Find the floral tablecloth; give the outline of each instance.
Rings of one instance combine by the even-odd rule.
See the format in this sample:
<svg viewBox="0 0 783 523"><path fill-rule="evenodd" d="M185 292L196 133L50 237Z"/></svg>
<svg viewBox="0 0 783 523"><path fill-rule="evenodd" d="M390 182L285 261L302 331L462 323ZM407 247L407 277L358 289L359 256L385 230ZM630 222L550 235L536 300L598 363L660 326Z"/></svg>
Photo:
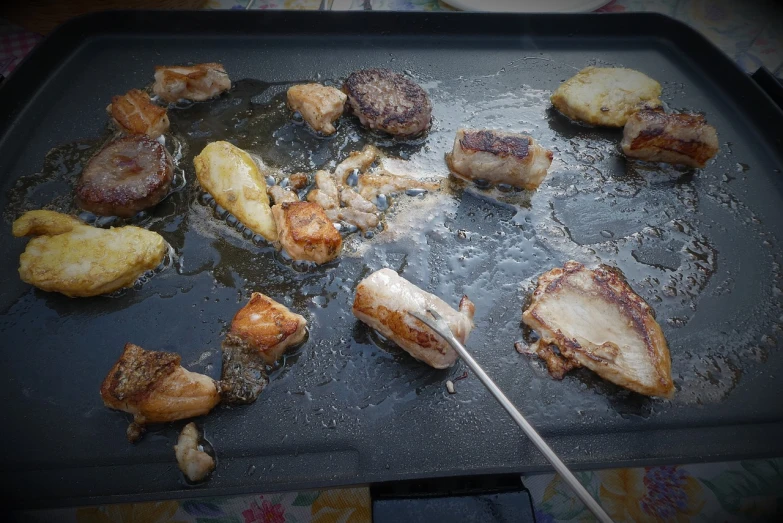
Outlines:
<svg viewBox="0 0 783 523"><path fill-rule="evenodd" d="M737 462L621 469L581 472L576 475L616 521L738 522L783 520L783 458ZM267 523L357 523L371 519L371 502L368 488L354 488L175 501L110 505L37 511L17 512L13 517L25 521L54 521L86 523L126 522ZM696 0L612 0L598 12L651 11L667 14L686 22L704 34L750 73L762 65L783 79L783 6L773 1L748 2ZM593 517L555 474L525 476L522 480L531 493L537 522L576 521L593 521ZM41 37L19 29L0 25L0 73L6 76ZM450 9L447 5L433 0L335 0L332 9L417 10L437 11ZM321 0L254 0L252 9L318 9ZM210 0L206 6L219 9L245 9L248 1Z"/></svg>

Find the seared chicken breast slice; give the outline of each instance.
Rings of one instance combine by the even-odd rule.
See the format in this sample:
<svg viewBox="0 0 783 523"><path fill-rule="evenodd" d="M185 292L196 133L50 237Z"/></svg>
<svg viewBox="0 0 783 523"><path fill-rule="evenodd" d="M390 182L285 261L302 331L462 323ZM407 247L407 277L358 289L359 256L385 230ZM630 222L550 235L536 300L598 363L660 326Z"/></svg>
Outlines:
<svg viewBox="0 0 783 523"><path fill-rule="evenodd" d="M277 230L269 203L266 181L257 164L248 153L227 142L220 141L209 143L194 160L196 175L201 187L214 197L217 203L234 215L243 225L270 241L277 240Z"/></svg>
<svg viewBox="0 0 783 523"><path fill-rule="evenodd" d="M175 454L179 468L190 482L199 482L204 480L215 468L215 459L207 453L199 443L200 436L195 423L189 422L182 430L178 438L177 444L174 446Z"/></svg>
<svg viewBox="0 0 783 523"><path fill-rule="evenodd" d="M332 221L320 205L310 202L286 202L274 206L272 210L278 229L278 240L281 246L293 259L310 261L320 264L326 263L334 259L339 255L342 245L342 237L336 229Z"/></svg>
<svg viewBox="0 0 783 523"><path fill-rule="evenodd" d="M181 357L175 353L148 351L136 345L127 343L119 359L111 369L101 385L100 394L107 407L134 414L134 425L141 426L146 423L167 422L198 416L208 413L221 400L216 382L207 376L186 370L180 365ZM139 438L140 433L137 427L131 426L128 431L129 439Z"/></svg>
<svg viewBox="0 0 783 523"><path fill-rule="evenodd" d="M287 92L287 102L290 109L299 112L307 124L315 130L327 135L333 134L336 130L333 124L343 113L347 96L336 88L314 83L291 86Z"/></svg>
<svg viewBox="0 0 783 523"><path fill-rule="evenodd" d="M659 108L662 104L659 98L662 90L659 83L639 71L623 68L609 68L587 67L560 85L552 95L551 100L556 109L571 119L601 126L620 127L624 126L629 116L638 110Z"/></svg>
<svg viewBox="0 0 783 523"><path fill-rule="evenodd" d="M285 306L260 293L254 292L246 306L239 310L233 319L229 332L222 346L223 352L223 364L221 384L222 396L227 403L245 404L254 402L267 384L266 366L274 364L289 347L300 344L306 336L306 318L292 312Z"/></svg>
<svg viewBox="0 0 783 523"><path fill-rule="evenodd" d="M147 271L158 267L163 260L168 248L163 238L157 233L133 226L101 229L83 223L74 217L48 210L28 211L13 223L12 234L17 237L32 236L20 258L19 274L22 280L45 291L58 292L71 297L86 297L109 293L133 285L136 280Z"/></svg>
<svg viewBox="0 0 783 523"><path fill-rule="evenodd" d="M215 97L231 88L231 82L222 64L216 63L205 63L189 66L155 66L155 82L153 86L154 93L166 102L174 102L180 99L196 101L204 101Z"/></svg>
<svg viewBox="0 0 783 523"><path fill-rule="evenodd" d="M641 394L669 398L674 394L668 345L649 305L635 293L617 270L606 266L591 270L576 261L569 261L561 268L555 268L540 276L529 307L523 312L522 321L540 334L541 338L531 349L541 355L549 365L552 375L559 378L573 366L584 366L611 382ZM558 346L559 356L552 351L550 345Z"/></svg>
<svg viewBox="0 0 783 523"><path fill-rule="evenodd" d="M112 103L107 106L107 111L115 124L119 129L132 134L144 134L153 139L157 138L168 131L170 125L166 109L152 103L148 94L137 89L133 89L124 95L120 95L112 97Z"/></svg>
<svg viewBox="0 0 783 523"><path fill-rule="evenodd" d="M643 110L630 115L625 125L621 146L626 156L649 161L688 165L694 167L704 167L707 161L716 155L719 147L717 133L714 127L707 124L704 116L691 114L667 114L661 111Z"/></svg>
<svg viewBox="0 0 783 523"><path fill-rule="evenodd" d="M450 169L459 176L471 180L481 179L493 184L505 184L530 190L535 190L546 176L553 158L553 153L535 142L529 135L493 130L458 129L452 151L447 159Z"/></svg>
<svg viewBox="0 0 783 523"><path fill-rule="evenodd" d="M398 275L394 270L382 269L373 273L359 283L356 292L352 312L357 318L397 344L415 358L439 369L450 367L456 362L458 355L451 347L428 327L407 312L415 312L426 316L428 309L436 310L445 320L456 338L465 344L473 327L474 304L464 295L460 301L459 310L455 310L440 298L421 289Z"/></svg>

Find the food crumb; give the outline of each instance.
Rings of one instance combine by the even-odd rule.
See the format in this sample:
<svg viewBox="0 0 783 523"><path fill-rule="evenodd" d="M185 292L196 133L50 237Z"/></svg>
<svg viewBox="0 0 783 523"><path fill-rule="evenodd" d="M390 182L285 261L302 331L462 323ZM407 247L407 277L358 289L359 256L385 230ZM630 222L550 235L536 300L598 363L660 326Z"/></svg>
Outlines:
<svg viewBox="0 0 783 523"><path fill-rule="evenodd" d="M451 380L448 380L446 383L446 388L449 394L455 394L456 392L454 384Z"/></svg>

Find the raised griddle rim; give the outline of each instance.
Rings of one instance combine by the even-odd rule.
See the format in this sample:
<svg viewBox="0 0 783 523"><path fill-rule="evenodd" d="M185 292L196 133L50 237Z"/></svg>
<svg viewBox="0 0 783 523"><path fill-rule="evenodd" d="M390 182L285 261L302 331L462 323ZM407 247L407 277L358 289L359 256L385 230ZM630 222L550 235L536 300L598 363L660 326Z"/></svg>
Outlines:
<svg viewBox="0 0 783 523"><path fill-rule="evenodd" d="M56 70L67 66L69 56L91 38L110 35L168 36L243 37L258 35L342 35L386 37L415 35L548 37L640 38L656 40L675 49L686 50L695 67L711 78L721 78L713 86L743 111L755 130L766 137L763 146L780 159L783 112L733 61L704 37L688 26L664 15L650 13L594 14L510 14L473 13L315 12L149 11L109 11L86 15L70 21L57 29L34 50L0 88L0 145L13 130L15 118ZM702 437L698 440L711 454L680 449L670 451L668 463L719 460L771 456L779 446L771 443L783 437L783 422L748 425L676 430L670 432L694 441L694 429ZM151 500L175 497L181 498L248 493L260 488L246 483L239 487L201 488L165 492L95 497L88 495L73 498L51 497L51 493L41 492L41 499L12 501L37 507ZM662 464L662 459L628 459L609 462L583 461L574 466L579 469ZM471 471L476 474L545 471L549 467L541 460L515 464L513 469ZM298 482L264 485L264 491L305 489L336 486L326 481ZM379 471L365 474L370 482L417 479L418 475ZM445 466L436 476L461 475L459 468ZM552 436L553 447L568 445L572 438ZM732 442L741 440L744 451L735 451ZM58 475L59 469L49 469L47 473ZM26 473L17 471L22 482ZM123 473L118 465L115 473Z"/></svg>

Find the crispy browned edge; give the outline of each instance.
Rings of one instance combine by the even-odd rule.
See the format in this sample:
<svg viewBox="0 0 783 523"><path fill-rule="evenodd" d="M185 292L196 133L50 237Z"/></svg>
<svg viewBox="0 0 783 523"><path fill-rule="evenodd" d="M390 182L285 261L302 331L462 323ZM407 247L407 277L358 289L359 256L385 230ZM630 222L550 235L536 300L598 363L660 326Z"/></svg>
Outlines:
<svg viewBox="0 0 783 523"><path fill-rule="evenodd" d="M287 226L286 231L294 243L302 245L306 252L311 252L323 244L327 249L327 254L330 259L337 255L342 245L342 237L328 218L323 208L316 203L300 201L298 202L285 202L281 204ZM312 222L317 222L318 228L315 234L305 233L304 229L309 227Z"/></svg>
<svg viewBox="0 0 783 523"><path fill-rule="evenodd" d="M253 292L249 302L236 313L231 323L230 334L238 338L255 350L263 352L287 339L296 332L299 327L299 322L291 317L279 308L281 306L262 293ZM280 330L282 337L257 332L248 317L254 313L263 315L274 323Z"/></svg>
<svg viewBox="0 0 783 523"><path fill-rule="evenodd" d="M655 348L657 344L668 357L668 345L655 317L654 310L638 295L631 289L624 276L618 269L601 264L597 269L591 271L593 279L599 289L599 293L606 301L614 303L632 320L634 329L644 339L648 354L656 371L663 367L662 372L658 372L658 381L665 392L664 396L669 396L673 391L673 383L670 378L671 372L671 362L669 357L661 358ZM562 269L555 268L539 277L539 284L533 296L557 292L569 275L585 269L583 264L573 261L567 261ZM586 351L574 340L568 339L558 331L555 335L555 343L566 356L569 351L578 351L597 363L606 364L602 359ZM540 325L546 325L545 321L537 314L534 302L527 311ZM555 271L561 271L549 283L545 283L547 279ZM619 292L613 289L612 285L619 287Z"/></svg>
<svg viewBox="0 0 783 523"><path fill-rule="evenodd" d="M132 89L124 95L117 95L112 97L111 112L112 117L124 128L136 132L136 123L129 118L130 115L125 111L119 109L128 105L137 104L142 112L155 114L151 120L153 123L158 121L168 113L166 109L157 105L152 103L148 94L137 89ZM130 113L137 116L136 113Z"/></svg>
<svg viewBox="0 0 783 523"><path fill-rule="evenodd" d="M667 124L677 127L686 127L707 126L705 118L701 115L685 114L666 114L661 111L651 110L642 110L633 114L628 118L636 118L645 123L654 127L642 130L631 142L630 149L635 150L647 148L655 148L680 154L690 157L701 167L713 156L717 153L717 149L700 140L681 140L665 132Z"/></svg>
<svg viewBox="0 0 783 523"><path fill-rule="evenodd" d="M526 161L531 157L529 149L532 144L532 140L530 136L524 135L502 136L491 130L465 130L462 138L459 143L463 150L468 150L476 152L486 152L503 158L512 157Z"/></svg>
<svg viewBox="0 0 783 523"><path fill-rule="evenodd" d="M174 353L154 351L147 351L132 343L126 343L123 352L102 383L100 393L105 403L122 402L139 403L149 396L161 380L171 374L180 366L181 358L178 354Z"/></svg>

